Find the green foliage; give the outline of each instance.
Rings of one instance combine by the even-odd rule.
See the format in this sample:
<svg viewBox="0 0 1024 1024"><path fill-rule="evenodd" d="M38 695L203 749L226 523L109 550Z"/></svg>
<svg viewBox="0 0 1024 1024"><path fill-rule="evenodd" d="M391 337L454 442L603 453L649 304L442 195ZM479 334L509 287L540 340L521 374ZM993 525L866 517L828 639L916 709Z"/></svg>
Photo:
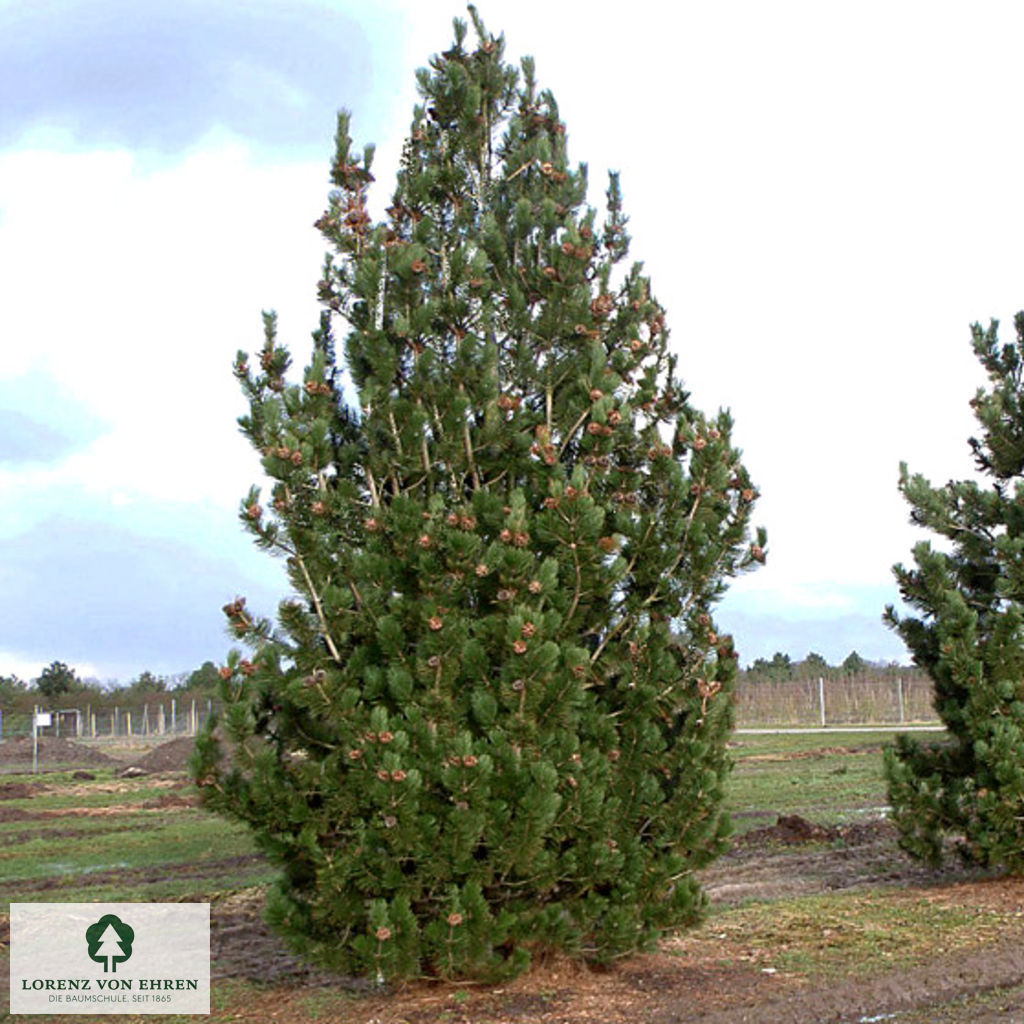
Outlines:
<svg viewBox="0 0 1024 1024"><path fill-rule="evenodd" d="M167 691L167 683L166 679L155 676L152 672L145 670L134 680L129 685L129 690L137 694L152 694L163 693Z"/></svg>
<svg viewBox="0 0 1024 1024"><path fill-rule="evenodd" d="M748 539L754 488L730 439L730 415L704 416L690 405L669 348L665 314L638 265L624 266L628 245L617 177L611 176L604 221L585 203L586 173L568 162L565 128L551 93L538 89L529 59L519 72L502 62L503 40L487 34L471 7L479 42L467 50L465 25L457 22L455 45L418 75L421 94L386 222L374 224L365 206L373 151L353 152L347 113L339 115L329 208L317 224L331 245L318 290L325 310L301 384L287 383L291 358L267 313L264 348L254 362L240 352L234 370L251 405L241 424L274 484L266 508L256 488L243 499L240 519L261 546L285 556L296 596L280 605L276 627L235 599L224 608L232 631L253 653L232 652L223 671L220 734L232 740L233 762L225 768L214 731L201 738L194 768L208 806L246 822L282 873L267 915L296 949L335 969L381 975L501 976L523 970L535 953L558 949L606 960L653 943L660 931L694 921L704 903L693 874L721 851L729 828L721 807L736 660L732 637L718 634L711 614L730 577L764 560L764 535ZM359 400L354 409L341 402L331 312L347 319L346 364Z"/></svg>
<svg viewBox="0 0 1024 1024"><path fill-rule="evenodd" d="M1024 871L1024 514L1024 394L1021 375L1024 350L1024 312L1015 317L1017 342L999 344L995 320L987 330L976 324L972 329L974 350L989 376L990 389L980 389L971 403L983 432L969 441L978 471L989 482L952 481L938 488L901 466L900 489L912 507L911 521L938 534L945 542L941 551L925 540L913 547L916 569L897 565L894 570L903 599L918 615L899 617L891 606L885 614L907 645L917 663L934 680L936 710L949 731L949 743L924 744L903 736L886 761L890 798L905 849L934 863L941 860L944 836L962 836L961 852L974 861Z"/></svg>
<svg viewBox="0 0 1024 1024"><path fill-rule="evenodd" d="M207 660L197 669L188 675L179 688L185 691L191 690L202 691L215 691L219 682L219 677L217 666L212 662Z"/></svg>
<svg viewBox="0 0 1024 1024"><path fill-rule="evenodd" d="M17 700L25 697L28 693L28 684L19 678L16 674L11 674L13 675L0 677L0 700L7 702Z"/></svg>
<svg viewBox="0 0 1024 1024"><path fill-rule="evenodd" d="M854 650L844 659L841 665L842 669L847 673L853 675L860 674L866 671L869 667L869 663Z"/></svg>
<svg viewBox="0 0 1024 1024"><path fill-rule="evenodd" d="M755 659L748 670L753 676L774 681L787 680L793 678L793 671L794 667L789 656L782 652L776 651L771 659L759 658Z"/></svg>
<svg viewBox="0 0 1024 1024"><path fill-rule="evenodd" d="M830 667L826 659L821 655L816 652L809 652L802 662L801 665L803 669L809 672L826 672Z"/></svg>
<svg viewBox="0 0 1024 1024"><path fill-rule="evenodd" d="M59 661L54 661L44 669L36 682L36 688L42 696L52 700L64 694L71 693L80 688L81 684L74 670L64 663Z"/></svg>

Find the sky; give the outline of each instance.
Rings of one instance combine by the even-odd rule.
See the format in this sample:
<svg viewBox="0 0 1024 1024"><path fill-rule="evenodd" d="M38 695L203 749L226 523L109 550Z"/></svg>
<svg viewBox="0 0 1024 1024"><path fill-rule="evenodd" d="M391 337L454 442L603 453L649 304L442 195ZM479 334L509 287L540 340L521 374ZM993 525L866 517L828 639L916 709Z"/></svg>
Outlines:
<svg viewBox="0 0 1024 1024"><path fill-rule="evenodd" d="M511 60L531 53L568 126L570 158L590 165L592 202L600 205L609 167L620 171L633 245L665 307L681 373L699 409L731 408L737 441L761 493L755 519L769 530L768 565L734 583L719 609L720 624L734 633L744 664L780 649L799 659L812 649L837 662L854 649L871 660L906 661L903 645L880 621L885 604L898 600L890 569L925 535L911 527L896 485L900 460L938 482L971 475L969 399L985 379L970 350L970 323L1000 319L1005 335L1024 300L1024 199L1017 43L1024 29L1024 7L1014 3L839 2L630 3L480 2L489 29L505 33ZM336 109L351 109L356 142L377 142L375 212L382 215L415 100L414 70L449 45L460 3L328 0L0 0L0 673L32 678L56 658L101 681L186 672L230 649L220 606L239 594L267 614L288 591L281 565L255 548L237 521L238 503L261 469L234 423L245 407L230 369L236 351L261 347L261 310L277 309L283 338L301 367L319 314L314 294L324 245L312 224L325 206Z"/></svg>

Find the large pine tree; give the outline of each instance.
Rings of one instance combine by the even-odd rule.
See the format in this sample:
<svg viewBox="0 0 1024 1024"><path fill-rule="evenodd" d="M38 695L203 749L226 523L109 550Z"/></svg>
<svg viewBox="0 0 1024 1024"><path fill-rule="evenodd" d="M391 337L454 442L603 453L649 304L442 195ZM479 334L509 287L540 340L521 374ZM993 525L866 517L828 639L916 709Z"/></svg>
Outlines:
<svg viewBox="0 0 1024 1024"><path fill-rule="evenodd" d="M886 613L920 666L934 680L936 709L948 732L948 739L927 745L902 735L886 760L890 799L904 848L935 864L942 859L945 838L956 837L962 854L976 862L1024 870L1024 386L1024 312L1016 316L1016 343L999 344L995 320L988 329L973 325L973 349L989 376L990 389L980 389L972 403L982 433L969 441L981 480L953 481L938 488L901 466L900 489L912 507L911 520L944 538L939 548L924 540L914 547L915 568L894 567L902 598L919 615L901 617L890 607Z"/></svg>
<svg viewBox="0 0 1024 1024"><path fill-rule="evenodd" d="M339 115L329 207L317 224L331 246L318 291L326 308L301 385L286 381L289 357L268 314L264 347L254 362L240 352L235 370L252 408L241 422L274 485L266 508L255 488L243 501L241 518L263 546L285 555L296 597L281 604L276 628L235 599L224 611L252 658L233 652L224 668L222 732L233 744L231 766L223 767L215 733L205 736L195 768L209 806L247 822L282 873L267 913L296 948L335 968L393 976L425 974L493 976L523 969L537 950L560 949L603 960L649 945L659 932L694 920L703 904L694 873L722 850L729 825L721 810L737 653L711 616L728 578L764 559L762 534L751 544L747 528L755 491L730 439L730 415L704 416L691 406L670 353L665 315L639 265L625 266L629 240L616 175L611 176L603 222L586 203L586 172L568 163L565 128L552 94L538 89L530 59L517 72L471 8L478 42L467 49L467 27L456 20L454 45L418 74L421 93L386 221L376 224L366 208L373 148L354 153L346 113ZM359 404L345 407L331 314L348 322L345 359Z"/></svg>

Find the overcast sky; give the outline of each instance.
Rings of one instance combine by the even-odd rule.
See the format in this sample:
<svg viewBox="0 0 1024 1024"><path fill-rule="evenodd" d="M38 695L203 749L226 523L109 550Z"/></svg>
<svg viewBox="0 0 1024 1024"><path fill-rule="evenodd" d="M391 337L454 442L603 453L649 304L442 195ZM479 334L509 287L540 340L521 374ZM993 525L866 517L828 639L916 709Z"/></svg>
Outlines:
<svg viewBox="0 0 1024 1024"><path fill-rule="evenodd" d="M505 31L512 59L531 52L568 125L571 159L590 164L593 201L600 202L608 167L620 170L634 247L663 303L695 405L733 409L737 441L762 492L757 517L769 530L769 565L735 585L719 611L747 662L775 651L904 660L902 645L880 622L884 604L897 598L890 570L918 538L895 487L900 459L939 482L969 474L970 397L983 378L969 348L969 323L999 317L1007 332L1024 300L1024 202L1018 42L1024 33L1024 8L1015 3L759 2L608 5L523 0L480 4L490 29ZM55 658L101 680L189 670L229 649L220 606L240 593L259 611L272 612L286 587L279 565L253 547L236 520L238 502L260 469L234 422L244 408L230 369L235 350L260 347L260 310L274 307L300 366L318 315L314 292L324 246L312 224L324 206L336 108L352 109L356 141L379 144L377 213L383 210L415 98L414 70L449 43L457 3L329 0L0 0L0 672L30 677Z"/></svg>

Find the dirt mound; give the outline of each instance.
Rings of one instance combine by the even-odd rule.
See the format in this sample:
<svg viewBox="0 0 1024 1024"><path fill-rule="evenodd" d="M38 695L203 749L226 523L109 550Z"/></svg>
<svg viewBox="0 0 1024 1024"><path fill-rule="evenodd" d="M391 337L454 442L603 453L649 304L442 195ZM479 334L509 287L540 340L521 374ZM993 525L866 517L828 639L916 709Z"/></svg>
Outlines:
<svg viewBox="0 0 1024 1024"><path fill-rule="evenodd" d="M121 762L91 747L62 738L52 737L39 737L38 742L38 764L46 769L58 766L105 765L119 765ZM0 768L31 766L33 759L33 746L31 737L16 737L4 741L0 746Z"/></svg>
<svg viewBox="0 0 1024 1024"><path fill-rule="evenodd" d="M133 762L132 767L138 768L148 772L175 771L186 771L195 746L195 741L193 737L185 736L170 741L156 747L143 757Z"/></svg>
<svg viewBox="0 0 1024 1024"><path fill-rule="evenodd" d="M744 837L747 841L776 841L791 844L818 841L828 841L841 837L841 829L837 827L827 827L812 822L796 814L779 816L775 825L753 830Z"/></svg>

